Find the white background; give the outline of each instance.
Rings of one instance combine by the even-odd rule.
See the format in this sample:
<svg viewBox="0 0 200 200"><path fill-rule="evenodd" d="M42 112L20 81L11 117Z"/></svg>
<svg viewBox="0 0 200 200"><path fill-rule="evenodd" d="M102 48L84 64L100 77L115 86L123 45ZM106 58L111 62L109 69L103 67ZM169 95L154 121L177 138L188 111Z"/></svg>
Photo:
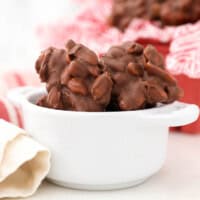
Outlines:
<svg viewBox="0 0 200 200"><path fill-rule="evenodd" d="M0 3L0 69L5 68L3 69L12 68L24 68L33 67L35 59L39 54L40 52L35 32L36 28L38 24L46 24L51 23L57 20L62 17L66 16L66 20L77 12L79 6L72 0L1 0Z"/></svg>

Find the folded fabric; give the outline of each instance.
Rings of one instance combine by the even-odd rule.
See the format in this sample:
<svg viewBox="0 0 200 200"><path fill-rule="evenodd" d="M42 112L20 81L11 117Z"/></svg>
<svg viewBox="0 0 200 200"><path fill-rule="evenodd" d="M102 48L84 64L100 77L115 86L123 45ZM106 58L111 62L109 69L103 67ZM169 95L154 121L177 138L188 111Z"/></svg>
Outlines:
<svg viewBox="0 0 200 200"><path fill-rule="evenodd" d="M46 176L49 170L50 166L50 154L48 150L44 147L32 139L24 130L17 127L7 122L0 120L0 174L0 198L13 197L26 197L32 195L37 189L41 183L41 182Z"/></svg>

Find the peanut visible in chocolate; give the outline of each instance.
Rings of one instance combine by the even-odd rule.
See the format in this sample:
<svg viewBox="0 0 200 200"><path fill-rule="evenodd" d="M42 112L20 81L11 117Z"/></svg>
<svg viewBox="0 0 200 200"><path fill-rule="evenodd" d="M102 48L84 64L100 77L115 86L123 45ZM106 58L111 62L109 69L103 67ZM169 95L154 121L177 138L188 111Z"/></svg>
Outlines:
<svg viewBox="0 0 200 200"><path fill-rule="evenodd" d="M113 80L114 86L112 92L112 100L109 105L108 108L113 110L113 108L120 110L135 110L149 107L150 105L154 106L158 103L170 103L178 99L182 96L182 91L177 85L176 81L164 68L164 62L161 56L153 46L148 46L144 49L141 45L133 42L126 42L121 45L111 47L105 55L101 57L100 61L102 66L103 70L110 73Z"/></svg>
<svg viewBox="0 0 200 200"><path fill-rule="evenodd" d="M46 82L48 94L44 97L43 97L38 101L38 105L56 109L70 110L81 111L104 111L110 100L112 85L113 84L108 72L102 73L99 64L97 55L92 51L83 45L81 44L77 44L71 40L66 44L66 49L60 49L50 48L44 51L39 58L36 63L36 69L42 81Z"/></svg>

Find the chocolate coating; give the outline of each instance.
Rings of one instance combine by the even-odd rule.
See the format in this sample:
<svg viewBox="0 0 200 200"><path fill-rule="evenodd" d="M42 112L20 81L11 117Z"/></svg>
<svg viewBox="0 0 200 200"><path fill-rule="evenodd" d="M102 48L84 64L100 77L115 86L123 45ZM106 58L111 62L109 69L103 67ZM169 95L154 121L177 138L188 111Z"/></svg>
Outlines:
<svg viewBox="0 0 200 200"><path fill-rule="evenodd" d="M51 47L42 52L36 63L35 67L37 72L39 75L42 82L46 82L47 84L47 90L50 91L52 87L59 85L60 85L60 77L64 69L68 67L69 63L66 58L67 57L67 53L65 49L58 49Z"/></svg>
<svg viewBox="0 0 200 200"><path fill-rule="evenodd" d="M123 30L129 25L133 18L143 18L151 20L156 20L160 21L164 25L180 25L185 23L198 21L200 18L200 4L199 0L114 0L113 3L112 12L109 19L110 24L117 27L121 30Z"/></svg>
<svg viewBox="0 0 200 200"><path fill-rule="evenodd" d="M177 85L176 81L164 68L164 62L161 56L153 46L147 46L145 49L139 44L131 42L126 42L119 46L115 46L111 47L105 55L101 57L100 62L104 71L110 73L114 84L112 92L112 99L108 107L109 110L135 110L150 107L156 105L156 103L170 103L178 99L182 96L182 91Z"/></svg>
<svg viewBox="0 0 200 200"><path fill-rule="evenodd" d="M40 77L41 81L46 82L48 94L40 99L38 102L38 105L56 109L80 111L103 111L106 107L110 101L111 92L112 88L112 81L108 72L102 73L99 64L97 56L95 53L83 45L81 44L77 44L71 40L66 44L66 49L49 48L43 52L36 62L36 70Z"/></svg>
<svg viewBox="0 0 200 200"><path fill-rule="evenodd" d="M57 109L79 111L101 111L110 110L114 111L127 110L134 110L152 107L159 103L170 103L178 99L183 95L182 90L178 87L175 78L165 70L163 58L153 46L149 45L145 48L141 45L133 42L126 42L118 46L112 46L99 60L96 54L82 44L77 44L71 40L66 45L66 49L57 49L52 47L42 52L36 63L36 70L42 81L46 83L47 89L47 94L39 99L37 104L41 106Z"/></svg>

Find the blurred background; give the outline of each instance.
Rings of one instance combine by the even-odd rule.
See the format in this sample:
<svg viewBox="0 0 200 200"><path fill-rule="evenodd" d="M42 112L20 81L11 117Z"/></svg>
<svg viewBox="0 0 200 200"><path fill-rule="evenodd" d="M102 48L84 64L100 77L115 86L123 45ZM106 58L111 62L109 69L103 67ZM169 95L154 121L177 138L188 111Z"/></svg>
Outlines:
<svg viewBox="0 0 200 200"><path fill-rule="evenodd" d="M61 17L65 17L69 20L75 14L82 5L80 2L79 4L72 0L19 0L6 0L0 2L0 28L1 32L0 43L0 70L4 70L10 68L33 68L34 63L36 58L39 54L40 50L39 43L36 36L36 29L39 24L44 24L53 23Z"/></svg>

